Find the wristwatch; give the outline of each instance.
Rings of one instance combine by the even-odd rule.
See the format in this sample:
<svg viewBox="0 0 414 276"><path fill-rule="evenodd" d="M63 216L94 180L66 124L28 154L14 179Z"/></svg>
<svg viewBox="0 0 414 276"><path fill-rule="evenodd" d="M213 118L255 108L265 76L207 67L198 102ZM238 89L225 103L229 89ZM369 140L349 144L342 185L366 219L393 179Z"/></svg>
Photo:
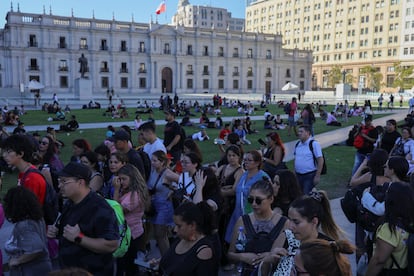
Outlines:
<svg viewBox="0 0 414 276"><path fill-rule="evenodd" d="M82 238L85 236L81 231L76 238L75 237L74 241L76 244L80 244L82 240Z"/></svg>

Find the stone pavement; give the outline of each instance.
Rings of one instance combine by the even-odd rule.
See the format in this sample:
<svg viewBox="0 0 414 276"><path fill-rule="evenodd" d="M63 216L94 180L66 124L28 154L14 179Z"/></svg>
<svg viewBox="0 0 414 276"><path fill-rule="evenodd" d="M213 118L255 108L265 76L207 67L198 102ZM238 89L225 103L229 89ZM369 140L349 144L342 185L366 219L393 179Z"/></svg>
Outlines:
<svg viewBox="0 0 414 276"><path fill-rule="evenodd" d="M333 217L337 224L343 229L346 234L346 237L354 244L354 224L349 223L342 211L340 205L340 198L330 200ZM316 135L315 139L319 141L322 147L325 148L344 141L346 139L351 126L350 127L336 128L334 130L321 134ZM388 115L378 119L374 119L373 124L376 125L385 125L386 120L393 118L398 121L400 121L404 119L407 113L407 109L396 109L392 115ZM117 128L126 122L119 122L111 121L104 123L96 123L80 124L80 129L105 128L110 124ZM0 246L2 250L5 242L9 236L13 225L6 221L2 228L0 230ZM296 141L292 141L285 144L287 151L285 161L293 160L293 152ZM27 131L38 131L45 130L47 126L45 125L41 125L37 126L27 126L25 127ZM353 267L354 275L356 275L355 255L350 257ZM156 250L152 251L150 256L157 256L159 253L155 246L151 247ZM252 120L262 120L263 116L251 116ZM157 120L155 124L160 125L165 124L165 120ZM233 272L220 272L220 275L233 275ZM8 259L3 250L3 259L6 264ZM233 117L225 117L222 121L231 121ZM50 126L57 128L60 126L51 124Z"/></svg>

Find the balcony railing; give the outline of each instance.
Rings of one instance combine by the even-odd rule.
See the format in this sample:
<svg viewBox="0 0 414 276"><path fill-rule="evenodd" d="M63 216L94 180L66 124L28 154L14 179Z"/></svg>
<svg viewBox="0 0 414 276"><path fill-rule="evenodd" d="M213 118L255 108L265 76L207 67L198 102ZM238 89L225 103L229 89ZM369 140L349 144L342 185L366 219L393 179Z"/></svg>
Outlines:
<svg viewBox="0 0 414 276"><path fill-rule="evenodd" d="M124 52L128 50L128 48L126 47L122 47L121 45L120 50L120 51Z"/></svg>
<svg viewBox="0 0 414 276"><path fill-rule="evenodd" d="M218 74L218 76L223 76L226 74L222 71L219 71Z"/></svg>
<svg viewBox="0 0 414 276"><path fill-rule="evenodd" d="M35 41L29 41L28 43L28 47L38 47L38 43Z"/></svg>
<svg viewBox="0 0 414 276"><path fill-rule="evenodd" d="M40 71L39 66L35 65L29 65L28 68L29 70L34 71L39 71L39 69Z"/></svg>
<svg viewBox="0 0 414 276"><path fill-rule="evenodd" d="M267 73L266 72L265 77L272 77L272 73Z"/></svg>
<svg viewBox="0 0 414 276"><path fill-rule="evenodd" d="M105 73L109 72L109 68L102 67L101 69L100 67L100 72L105 72Z"/></svg>
<svg viewBox="0 0 414 276"><path fill-rule="evenodd" d="M171 50L169 49L164 49L164 54L166 54L170 55L171 54Z"/></svg>
<svg viewBox="0 0 414 276"><path fill-rule="evenodd" d="M88 45L86 44L82 45L81 43L79 46L79 49L82 49L87 50L88 49Z"/></svg>
<svg viewBox="0 0 414 276"><path fill-rule="evenodd" d="M139 48L138 52L141 53L145 53L146 52L146 48Z"/></svg>
<svg viewBox="0 0 414 276"><path fill-rule="evenodd" d="M58 43L58 47L59 49L63 49L67 48L67 43Z"/></svg>
<svg viewBox="0 0 414 276"><path fill-rule="evenodd" d="M187 55L193 55L193 51L191 50L187 50Z"/></svg>
<svg viewBox="0 0 414 276"><path fill-rule="evenodd" d="M105 51L109 50L108 49L108 46L106 45L101 45L100 48L100 50Z"/></svg>
<svg viewBox="0 0 414 276"><path fill-rule="evenodd" d="M202 75L209 75L209 71L204 71L203 70Z"/></svg>
<svg viewBox="0 0 414 276"><path fill-rule="evenodd" d="M219 52L218 55L220 57L224 57L224 52Z"/></svg>
<svg viewBox="0 0 414 276"><path fill-rule="evenodd" d="M139 69L139 71L137 72L142 73L147 73L147 70L145 69Z"/></svg>
<svg viewBox="0 0 414 276"><path fill-rule="evenodd" d="M253 54L249 54L248 53L247 58L251 58L249 59L253 58Z"/></svg>
<svg viewBox="0 0 414 276"><path fill-rule="evenodd" d="M120 73L128 73L128 69L126 68L121 68L120 71Z"/></svg>
<svg viewBox="0 0 414 276"><path fill-rule="evenodd" d="M237 53L233 53L233 58L238 58L239 56L239 54Z"/></svg>
<svg viewBox="0 0 414 276"><path fill-rule="evenodd" d="M58 69L59 72L67 72L68 71L68 67L66 66L59 66Z"/></svg>
<svg viewBox="0 0 414 276"><path fill-rule="evenodd" d="M203 56L209 56L209 53L207 52L203 52Z"/></svg>
<svg viewBox="0 0 414 276"><path fill-rule="evenodd" d="M193 70L187 70L186 73L188 75L193 75Z"/></svg>
<svg viewBox="0 0 414 276"><path fill-rule="evenodd" d="M253 72L247 72L247 77L252 77L253 76Z"/></svg>
<svg viewBox="0 0 414 276"><path fill-rule="evenodd" d="M266 59L272 59L272 55L266 55Z"/></svg>
<svg viewBox="0 0 414 276"><path fill-rule="evenodd" d="M239 76L239 72L233 72L233 74L231 75L235 76Z"/></svg>

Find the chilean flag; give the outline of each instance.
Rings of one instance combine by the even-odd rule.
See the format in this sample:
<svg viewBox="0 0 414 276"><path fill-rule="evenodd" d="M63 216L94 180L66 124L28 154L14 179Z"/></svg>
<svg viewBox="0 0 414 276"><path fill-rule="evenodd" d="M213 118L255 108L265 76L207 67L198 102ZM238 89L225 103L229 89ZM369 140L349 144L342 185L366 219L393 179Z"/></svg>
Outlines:
<svg viewBox="0 0 414 276"><path fill-rule="evenodd" d="M163 2L161 2L157 9L155 13L157 14L157 15L162 13L166 11L166 5L164 0Z"/></svg>

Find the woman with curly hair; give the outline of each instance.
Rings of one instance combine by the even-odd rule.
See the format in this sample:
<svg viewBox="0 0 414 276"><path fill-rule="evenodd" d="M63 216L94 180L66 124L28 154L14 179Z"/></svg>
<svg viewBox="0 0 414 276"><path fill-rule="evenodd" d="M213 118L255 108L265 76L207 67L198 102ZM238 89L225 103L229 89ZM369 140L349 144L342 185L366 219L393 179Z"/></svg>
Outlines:
<svg viewBox="0 0 414 276"><path fill-rule="evenodd" d="M144 229L142 219L145 210L148 209L150 202L150 198L145 180L134 165L130 164L127 164L119 169L117 178L114 182L114 200L118 201L123 208L126 221L131 230L132 239L127 252L124 257L118 259L118 273L126 273L126 275L135 275L137 266L134 263L134 259L136 258L138 251L144 252L145 248Z"/></svg>
<svg viewBox="0 0 414 276"><path fill-rule="evenodd" d="M46 227L43 217L42 209L35 195L29 190L21 186L10 188L4 198L4 210L6 218L11 222L15 224L10 237L5 246L5 251L10 257L9 263L10 271L10 275L45 275L51 271L51 263L47 246Z"/></svg>

